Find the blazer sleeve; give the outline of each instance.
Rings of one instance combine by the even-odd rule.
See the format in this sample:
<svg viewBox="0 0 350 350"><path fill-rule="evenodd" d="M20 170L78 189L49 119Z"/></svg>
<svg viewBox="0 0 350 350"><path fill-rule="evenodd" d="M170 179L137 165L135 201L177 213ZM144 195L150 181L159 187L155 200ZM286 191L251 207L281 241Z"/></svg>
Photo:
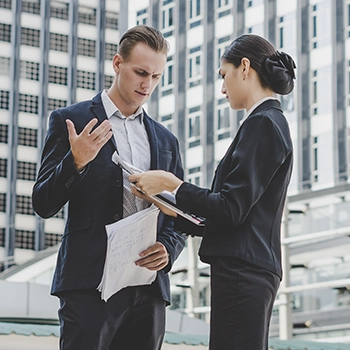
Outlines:
<svg viewBox="0 0 350 350"><path fill-rule="evenodd" d="M53 111L50 117L48 130L42 154L41 163L37 178L32 191L32 203L35 211L40 217L47 218L54 216L66 203L69 199L71 194L74 189L80 182L84 175L79 173L75 167L73 158L70 150L70 146L68 138L68 133L65 121L60 111Z"/></svg>
<svg viewBox="0 0 350 350"><path fill-rule="evenodd" d="M175 229L175 219L172 217L164 214L160 211L158 222L158 231L157 240L165 246L169 255L169 264L162 270L167 274L171 269L173 264L183 249L185 245L187 237L180 232ZM172 150L173 155L172 160L169 171L173 172L179 178L183 179L184 173L180 156L179 146L176 138L175 143Z"/></svg>
<svg viewBox="0 0 350 350"><path fill-rule="evenodd" d="M270 118L263 115L256 115L247 119L240 129L233 152L219 164L217 171L225 167L223 171L227 173L224 178L219 190L215 192L201 188L186 182L181 185L177 192L176 198L177 202L182 209L204 217L213 221L231 227L235 227L243 223L251 209L261 196L276 172L283 163L290 152L286 148L280 130Z"/></svg>

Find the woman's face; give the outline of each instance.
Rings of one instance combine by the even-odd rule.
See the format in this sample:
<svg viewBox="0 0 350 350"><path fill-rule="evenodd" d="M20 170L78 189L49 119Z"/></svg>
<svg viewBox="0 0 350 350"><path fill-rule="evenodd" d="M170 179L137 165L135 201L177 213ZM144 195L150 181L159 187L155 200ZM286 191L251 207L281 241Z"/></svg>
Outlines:
<svg viewBox="0 0 350 350"><path fill-rule="evenodd" d="M246 95L243 82L244 76L244 67L242 67L242 64L237 68L232 64L222 60L221 65L219 72L223 80L222 85L221 91L226 97L232 109L236 110L245 109L245 99Z"/></svg>

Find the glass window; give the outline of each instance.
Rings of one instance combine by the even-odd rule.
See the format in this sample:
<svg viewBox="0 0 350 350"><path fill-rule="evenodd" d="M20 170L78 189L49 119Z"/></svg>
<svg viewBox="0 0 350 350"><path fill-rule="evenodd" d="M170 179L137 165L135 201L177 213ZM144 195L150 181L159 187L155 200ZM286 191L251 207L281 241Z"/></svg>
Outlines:
<svg viewBox="0 0 350 350"><path fill-rule="evenodd" d="M24 79L30 80L39 81L39 63L35 62L25 61L21 61L20 64L20 77Z"/></svg>
<svg viewBox="0 0 350 350"><path fill-rule="evenodd" d="M38 114L38 104L39 100L38 96L26 94L20 94L19 97L19 111L28 113L37 114Z"/></svg>
<svg viewBox="0 0 350 350"><path fill-rule="evenodd" d="M67 75L68 69L65 67L54 66L50 65L49 68L49 82L54 84L65 85L65 87L68 83L68 77Z"/></svg>
<svg viewBox="0 0 350 350"><path fill-rule="evenodd" d="M9 91L0 90L0 109L10 110L9 109L9 100L10 96Z"/></svg>
<svg viewBox="0 0 350 350"><path fill-rule="evenodd" d="M7 177L7 159L1 158L0 161L0 177L5 178Z"/></svg>
<svg viewBox="0 0 350 350"><path fill-rule="evenodd" d="M0 57L0 75L10 76L10 67L11 61L9 57Z"/></svg>
<svg viewBox="0 0 350 350"><path fill-rule="evenodd" d="M60 243L62 237L61 235L49 233L45 233L45 249L51 247Z"/></svg>
<svg viewBox="0 0 350 350"><path fill-rule="evenodd" d="M50 5L51 5L50 9L50 13L51 17L68 21L69 17L69 4L64 2L56 1L51 1Z"/></svg>
<svg viewBox="0 0 350 350"><path fill-rule="evenodd" d="M51 111L56 110L54 109L62 108L67 106L67 101L65 100L56 99L52 98L49 98L48 101L48 110Z"/></svg>
<svg viewBox="0 0 350 350"><path fill-rule="evenodd" d="M118 13L106 12L106 28L112 29L114 30L118 30Z"/></svg>
<svg viewBox="0 0 350 350"><path fill-rule="evenodd" d="M21 44L33 47L40 47L40 30L30 28L26 28L22 27L21 30Z"/></svg>
<svg viewBox="0 0 350 350"><path fill-rule="evenodd" d="M24 230L16 230L15 237L16 237L15 242L15 246L16 248L34 250L35 244L35 233L34 231Z"/></svg>
<svg viewBox="0 0 350 350"><path fill-rule="evenodd" d="M0 41L7 42L11 42L11 25L8 24L0 23Z"/></svg>
<svg viewBox="0 0 350 350"><path fill-rule="evenodd" d="M11 9L12 1L10 0L0 0L0 8Z"/></svg>
<svg viewBox="0 0 350 350"><path fill-rule="evenodd" d="M95 57L96 51L96 43L94 40L83 38L78 38L78 55L86 56L91 57Z"/></svg>
<svg viewBox="0 0 350 350"><path fill-rule="evenodd" d="M38 15L40 15L40 2L38 1L22 1L22 12L30 13Z"/></svg>
<svg viewBox="0 0 350 350"><path fill-rule="evenodd" d="M77 87L80 88L91 90L94 90L95 88L95 73L93 72L78 70L77 75Z"/></svg>
<svg viewBox="0 0 350 350"><path fill-rule="evenodd" d="M6 193L0 193L0 212L6 212Z"/></svg>
<svg viewBox="0 0 350 350"><path fill-rule="evenodd" d="M17 164L17 178L22 180L35 181L36 177L36 163L26 162L22 161L18 161Z"/></svg>
<svg viewBox="0 0 350 350"><path fill-rule="evenodd" d="M7 144L8 142L8 125L2 124L0 124L0 143L4 143Z"/></svg>
<svg viewBox="0 0 350 350"><path fill-rule="evenodd" d="M61 52L68 52L68 36L66 35L54 33L50 33L50 49L53 50Z"/></svg>
<svg viewBox="0 0 350 350"><path fill-rule="evenodd" d="M34 215L34 211L33 210L31 196L16 195L16 213L28 215Z"/></svg>
<svg viewBox="0 0 350 350"><path fill-rule="evenodd" d="M96 9L83 6L79 6L78 21L80 23L89 25L96 26Z"/></svg>
<svg viewBox="0 0 350 350"><path fill-rule="evenodd" d="M147 8L145 9L144 9L137 11L136 16L136 24L139 25L147 25L148 19L148 12Z"/></svg>
<svg viewBox="0 0 350 350"><path fill-rule="evenodd" d="M35 129L34 129L19 127L18 130L18 144L24 146L33 147L37 147L38 136L38 131Z"/></svg>
<svg viewBox="0 0 350 350"><path fill-rule="evenodd" d="M105 43L105 59L108 60L113 60L113 58L117 52L118 48L119 47L115 44L109 43Z"/></svg>

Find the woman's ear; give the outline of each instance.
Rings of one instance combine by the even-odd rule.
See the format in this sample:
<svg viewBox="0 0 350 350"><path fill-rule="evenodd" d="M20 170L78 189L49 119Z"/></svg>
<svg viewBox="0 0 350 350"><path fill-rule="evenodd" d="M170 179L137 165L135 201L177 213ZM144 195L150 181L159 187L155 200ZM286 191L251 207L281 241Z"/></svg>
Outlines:
<svg viewBox="0 0 350 350"><path fill-rule="evenodd" d="M243 76L243 80L246 80L247 76L248 77L250 69L250 60L248 58L244 57L243 57L241 61L242 72Z"/></svg>

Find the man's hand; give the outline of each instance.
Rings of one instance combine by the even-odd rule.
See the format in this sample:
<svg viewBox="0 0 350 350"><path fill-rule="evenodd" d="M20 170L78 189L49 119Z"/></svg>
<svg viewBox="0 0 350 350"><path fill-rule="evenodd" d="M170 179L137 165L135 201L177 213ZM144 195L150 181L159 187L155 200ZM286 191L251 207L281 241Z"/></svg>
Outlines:
<svg viewBox="0 0 350 350"><path fill-rule="evenodd" d="M158 271L164 268L169 262L169 257L167 251L165 247L162 243L158 242L157 241L154 245L143 251L140 254L141 259L135 262L136 266L144 267L150 270L151 271Z"/></svg>
<svg viewBox="0 0 350 350"><path fill-rule="evenodd" d="M109 140L113 134L111 125L108 120L103 121L96 129L91 131L98 121L95 117L88 123L79 135L76 132L75 127L72 121L68 119L66 121L68 132L69 140L74 161L76 167L79 172L91 161L95 158L101 149Z"/></svg>

